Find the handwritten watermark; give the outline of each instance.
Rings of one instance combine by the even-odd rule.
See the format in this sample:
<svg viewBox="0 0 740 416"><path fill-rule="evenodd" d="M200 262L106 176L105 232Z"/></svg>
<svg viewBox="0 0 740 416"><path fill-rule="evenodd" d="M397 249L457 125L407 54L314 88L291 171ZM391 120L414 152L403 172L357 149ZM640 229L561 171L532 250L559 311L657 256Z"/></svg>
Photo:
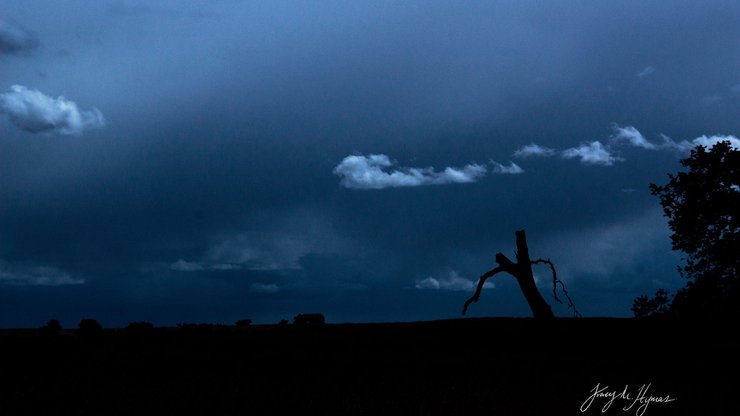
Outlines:
<svg viewBox="0 0 740 416"><path fill-rule="evenodd" d="M648 393L653 383L644 384L639 387L636 392L630 390L629 385L625 385L623 389L616 389L612 390L609 386L602 386L598 382L595 387L590 390L590 394L580 407L580 412L585 413L594 404L596 408L603 402L601 409L601 413L606 413L616 401L626 403L620 410L627 412L634 411L636 416L643 416L651 403L666 404L678 400L670 395L659 396L655 396Z"/></svg>

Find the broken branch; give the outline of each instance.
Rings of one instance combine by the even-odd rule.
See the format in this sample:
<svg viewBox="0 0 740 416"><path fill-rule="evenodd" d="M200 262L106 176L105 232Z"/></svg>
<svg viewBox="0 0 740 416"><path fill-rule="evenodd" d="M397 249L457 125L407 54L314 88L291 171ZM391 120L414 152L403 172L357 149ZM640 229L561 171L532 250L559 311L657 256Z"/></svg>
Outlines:
<svg viewBox="0 0 740 416"><path fill-rule="evenodd" d="M477 302L479 298L484 285L486 280L491 277L500 272L505 271L505 267L499 266L487 272L480 276L478 284L475 292L473 296L466 301L463 308L462 315L465 315L468 307L472 303Z"/></svg>
<svg viewBox="0 0 740 416"><path fill-rule="evenodd" d="M549 265L553 275L553 296L556 301L562 304L562 300L558 297L557 292L557 285L560 284L563 293L568 301L568 308L572 309L575 317L580 317L582 316L578 311L569 294L563 282L557 278L557 273L553 263L550 259L538 259L531 262L532 265L539 264L545 264Z"/></svg>

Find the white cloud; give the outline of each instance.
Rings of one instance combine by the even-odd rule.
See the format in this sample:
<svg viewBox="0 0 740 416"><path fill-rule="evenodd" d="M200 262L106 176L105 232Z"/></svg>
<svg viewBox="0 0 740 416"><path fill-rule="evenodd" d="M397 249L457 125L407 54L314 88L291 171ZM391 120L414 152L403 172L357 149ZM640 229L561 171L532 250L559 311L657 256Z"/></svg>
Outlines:
<svg viewBox="0 0 740 416"><path fill-rule="evenodd" d="M49 286L76 285L85 283L85 280L53 267L43 266L23 263L21 264L7 262L0 259L0 283L15 285L30 286Z"/></svg>
<svg viewBox="0 0 740 416"><path fill-rule="evenodd" d="M703 135L690 141L684 140L677 142L665 135L661 135L663 143L657 144L651 143L633 126L620 126L615 123L612 127L614 132L610 138L609 144L605 145L598 141L584 143L577 147L569 148L559 152L562 158L569 159L578 159L585 164L610 166L623 159L613 154L614 147L621 145L627 145L648 150L671 150L684 153L688 153L693 148L700 145L710 148L720 141L729 141L732 148L740 150L740 139L732 135ZM546 148L532 143L516 150L513 155L519 157L540 156L550 156L557 153L557 150ZM521 168L512 163L509 168L492 161L494 173L521 173L514 171L509 172L504 170Z"/></svg>
<svg viewBox="0 0 740 416"><path fill-rule="evenodd" d="M279 286L276 284L254 283L250 285L250 291L257 293L264 293L273 294L279 292Z"/></svg>
<svg viewBox="0 0 740 416"><path fill-rule="evenodd" d="M627 143L633 146L651 150L658 148L655 145L647 141L643 135L633 126L629 126L621 127L615 124L613 126L615 132L611 139L612 143Z"/></svg>
<svg viewBox="0 0 740 416"><path fill-rule="evenodd" d="M18 55L32 51L40 46L40 42L34 34L28 30L16 24L0 19L0 54Z"/></svg>
<svg viewBox="0 0 740 416"><path fill-rule="evenodd" d="M710 148L716 144L721 141L729 141L732 148L736 150L740 150L740 140L736 137L732 135L714 135L710 136L702 135L691 142L696 146L701 145Z"/></svg>
<svg viewBox="0 0 740 416"><path fill-rule="evenodd" d="M101 112L97 108L87 111L80 111L75 102L68 100L61 96L56 98L49 97L37 90L32 90L20 85L13 85L10 92L0 94L0 112L7 114L11 122L22 130L33 133L42 133L53 132L66 135L79 135L85 130L93 128L101 128L105 126L105 120Z"/></svg>
<svg viewBox="0 0 740 416"><path fill-rule="evenodd" d="M169 267L171 270L183 272L187 272L200 271L204 270L204 268L200 263L194 262L189 262L179 258L176 262L172 263Z"/></svg>
<svg viewBox="0 0 740 416"><path fill-rule="evenodd" d="M740 139L739 139L733 135L715 135L709 136L703 135L691 141L683 140L680 142L676 142L666 135L662 135L663 143L659 146L662 148L687 153L695 147L701 145L709 149L713 147L717 143L721 141L729 141L732 148L740 151Z"/></svg>
<svg viewBox="0 0 740 416"><path fill-rule="evenodd" d="M499 174L520 174L524 173L524 169L511 161L508 166L506 166L492 160L491 159L491 164L493 167L492 172Z"/></svg>
<svg viewBox="0 0 740 416"><path fill-rule="evenodd" d="M428 290L468 291L473 291L477 285L477 281L470 280L462 277L454 270L449 270L446 275L438 278L433 277L429 277L416 281L415 285L415 289ZM493 282L486 282L484 285L484 289L496 288Z"/></svg>
<svg viewBox="0 0 740 416"><path fill-rule="evenodd" d="M656 70L653 66L647 66L640 71L636 74L638 78L642 79L653 74Z"/></svg>
<svg viewBox="0 0 740 416"><path fill-rule="evenodd" d="M524 158L532 156L548 157L556 154L556 151L553 149L541 146L534 143L531 143L520 148L515 151L513 155L515 157L520 157Z"/></svg>
<svg viewBox="0 0 740 416"><path fill-rule="evenodd" d="M582 163L587 164L610 166L616 161L622 160L620 158L613 156L608 148L603 145L598 141L594 141L589 143L580 145L579 147L570 148L561 152L561 157L568 159L578 158Z"/></svg>
<svg viewBox="0 0 740 416"><path fill-rule="evenodd" d="M353 155L345 157L340 164L334 168L333 173L341 177L340 184L346 188L359 189L381 189L391 187L404 187L447 184L452 183L467 183L474 182L486 173L485 165L469 164L461 168L446 167L441 173L431 168L403 168L389 169L394 165L385 154L375 154L366 156L361 155L357 156Z"/></svg>

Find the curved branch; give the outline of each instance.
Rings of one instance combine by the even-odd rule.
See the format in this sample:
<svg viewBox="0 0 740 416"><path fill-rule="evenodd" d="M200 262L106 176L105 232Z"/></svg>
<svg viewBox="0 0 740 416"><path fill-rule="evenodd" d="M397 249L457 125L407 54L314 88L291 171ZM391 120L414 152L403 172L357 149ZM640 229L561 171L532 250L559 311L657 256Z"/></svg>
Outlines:
<svg viewBox="0 0 740 416"><path fill-rule="evenodd" d="M506 268L502 266L498 266L480 276L478 284L474 295L465 302L462 312L462 315L465 315L468 307L472 303L477 302L479 298L484 285L486 280L491 277L498 273L506 270Z"/></svg>
<svg viewBox="0 0 740 416"><path fill-rule="evenodd" d="M563 293L568 301L568 308L573 309L574 317L581 317L582 315L578 311L567 290L563 282L557 278L556 270L553 264L550 259L538 259L530 262L532 265L537 264L548 264L552 272L553 276L553 296L556 301L562 304L562 300L558 297L557 292L557 286L559 282Z"/></svg>

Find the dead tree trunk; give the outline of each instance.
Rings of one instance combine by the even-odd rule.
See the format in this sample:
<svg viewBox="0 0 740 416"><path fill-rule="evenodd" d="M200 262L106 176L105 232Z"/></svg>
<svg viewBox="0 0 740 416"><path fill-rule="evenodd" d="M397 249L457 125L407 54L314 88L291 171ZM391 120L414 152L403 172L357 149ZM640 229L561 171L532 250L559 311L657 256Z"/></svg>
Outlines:
<svg viewBox="0 0 740 416"><path fill-rule="evenodd" d="M475 294L469 299L465 303L463 310L464 316L469 305L478 300L486 280L499 272L506 272L516 278L521 290L533 313L533 317L538 319L554 317L551 307L543 298L538 289L535 283L531 267L534 262L530 259L524 230L516 231L516 257L517 263L513 262L500 252L496 254L497 267L487 272L480 277Z"/></svg>

